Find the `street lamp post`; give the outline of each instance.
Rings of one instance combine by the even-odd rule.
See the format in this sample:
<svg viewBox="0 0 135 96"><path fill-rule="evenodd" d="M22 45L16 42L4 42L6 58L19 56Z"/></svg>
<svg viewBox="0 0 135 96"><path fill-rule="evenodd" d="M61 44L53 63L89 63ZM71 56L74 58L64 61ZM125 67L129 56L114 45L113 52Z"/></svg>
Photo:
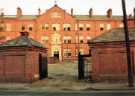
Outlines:
<svg viewBox="0 0 135 96"><path fill-rule="evenodd" d="M122 0L122 6L123 12L124 26L125 38L126 48L127 60L128 74L128 83L129 87L133 87L134 86L133 81L133 73L131 61L131 56L130 58L131 54L130 44L129 35L128 29L127 18L126 7L125 0Z"/></svg>
<svg viewBox="0 0 135 96"><path fill-rule="evenodd" d="M133 12L134 16L134 28L135 26L135 7Z"/></svg>

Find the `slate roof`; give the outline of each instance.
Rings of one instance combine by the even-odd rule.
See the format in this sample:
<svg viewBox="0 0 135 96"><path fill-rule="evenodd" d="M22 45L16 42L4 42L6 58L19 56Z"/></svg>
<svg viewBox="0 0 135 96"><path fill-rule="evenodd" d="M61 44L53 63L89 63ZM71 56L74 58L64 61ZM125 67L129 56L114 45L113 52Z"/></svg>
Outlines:
<svg viewBox="0 0 135 96"><path fill-rule="evenodd" d="M20 20L33 20L37 18L39 16L35 15L23 15L18 18ZM16 15L4 15L4 18L7 19L17 19Z"/></svg>
<svg viewBox="0 0 135 96"><path fill-rule="evenodd" d="M16 19L16 15L4 15L5 20L6 18L9 19Z"/></svg>
<svg viewBox="0 0 135 96"><path fill-rule="evenodd" d="M23 15L18 18L20 20L33 20L37 18L37 15Z"/></svg>
<svg viewBox="0 0 135 96"><path fill-rule="evenodd" d="M88 16L90 15L74 15L74 19L75 18L78 20L122 20L123 19L122 16L114 15L110 18L109 18L105 15L94 15L91 17ZM38 15L23 15L21 16L17 19L24 20L32 20L38 18ZM4 15L5 18L16 18L16 15L8 15L6 16ZM60 10L64 10L61 8L56 4L51 8L48 10L50 10L56 7L60 9ZM131 18L133 18L132 16Z"/></svg>
<svg viewBox="0 0 135 96"><path fill-rule="evenodd" d="M107 42L121 41L124 41L125 39L124 29L122 28L116 28L118 29L113 29L109 32L106 32L99 36L93 39L92 39L90 43L94 43ZM130 28L129 31L129 39L131 40L135 40L135 28Z"/></svg>
<svg viewBox="0 0 135 96"><path fill-rule="evenodd" d="M12 40L10 40L0 45L0 49L2 47L23 47L21 46L25 47L29 47L36 46L34 47L44 48L42 44L38 42L31 38L28 38L28 36L21 36L19 37L18 37Z"/></svg>
<svg viewBox="0 0 135 96"><path fill-rule="evenodd" d="M88 15L74 15L74 17L78 20L122 20L124 18L121 16L114 15L110 18L109 18L105 15L94 15L91 17Z"/></svg>
<svg viewBox="0 0 135 96"><path fill-rule="evenodd" d="M74 15L74 18L78 20L121 20L124 18L122 16L118 16L114 15L110 18L109 18L105 15L94 15L91 17L88 16L90 15ZM20 20L33 20L38 18L38 16L36 15L23 15L18 18ZM4 15L4 18L12 19L16 19L17 18L16 15Z"/></svg>

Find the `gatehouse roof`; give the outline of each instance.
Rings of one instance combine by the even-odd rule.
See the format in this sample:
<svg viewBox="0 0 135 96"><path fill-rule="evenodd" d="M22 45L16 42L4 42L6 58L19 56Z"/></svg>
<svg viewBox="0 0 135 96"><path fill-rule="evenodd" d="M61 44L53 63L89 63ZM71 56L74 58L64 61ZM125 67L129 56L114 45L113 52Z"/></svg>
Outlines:
<svg viewBox="0 0 135 96"><path fill-rule="evenodd" d="M93 41L93 43L100 42L108 42L121 41L125 41L125 36L124 29L122 28L115 28L117 29L112 29L111 31L103 33L103 34L91 40L91 44ZM135 28L129 28L129 39L131 40L135 40Z"/></svg>
<svg viewBox="0 0 135 96"><path fill-rule="evenodd" d="M39 42L33 39L28 37L28 33L24 32L21 32L21 36L18 37L14 39L8 41L0 45L0 47L23 47L21 46L26 47L30 47L34 46L35 47L44 48L42 44Z"/></svg>

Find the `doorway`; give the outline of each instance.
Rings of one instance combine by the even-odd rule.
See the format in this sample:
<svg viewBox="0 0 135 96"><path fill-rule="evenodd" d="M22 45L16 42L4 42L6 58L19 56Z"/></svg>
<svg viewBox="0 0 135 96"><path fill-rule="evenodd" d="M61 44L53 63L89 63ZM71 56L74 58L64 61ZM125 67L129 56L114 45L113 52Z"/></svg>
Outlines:
<svg viewBox="0 0 135 96"><path fill-rule="evenodd" d="M45 78L48 76L48 70L47 61L47 57L43 57L40 53L39 56L39 70L40 80L44 79Z"/></svg>
<svg viewBox="0 0 135 96"><path fill-rule="evenodd" d="M59 51L54 51L54 56L55 62L59 61Z"/></svg>

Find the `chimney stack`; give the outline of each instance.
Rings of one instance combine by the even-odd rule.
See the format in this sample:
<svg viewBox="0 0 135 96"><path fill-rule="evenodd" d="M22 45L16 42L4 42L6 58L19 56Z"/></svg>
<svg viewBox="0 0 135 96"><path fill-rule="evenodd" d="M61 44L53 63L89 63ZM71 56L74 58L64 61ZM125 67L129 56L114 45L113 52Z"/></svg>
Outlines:
<svg viewBox="0 0 135 96"><path fill-rule="evenodd" d="M1 12L1 17L4 17L4 12Z"/></svg>
<svg viewBox="0 0 135 96"><path fill-rule="evenodd" d="M110 9L112 8L108 9L107 13L107 17L110 18L112 17L112 9Z"/></svg>
<svg viewBox="0 0 135 96"><path fill-rule="evenodd" d="M17 15L15 16L20 17L22 15L22 11L20 7L18 7L17 10Z"/></svg>
<svg viewBox="0 0 135 96"><path fill-rule="evenodd" d="M41 9L39 7L38 11L38 15L41 15Z"/></svg>
<svg viewBox="0 0 135 96"><path fill-rule="evenodd" d="M71 8L71 16L73 16L73 8Z"/></svg>
<svg viewBox="0 0 135 96"><path fill-rule="evenodd" d="M89 11L89 17L92 17L93 15L93 11L92 7Z"/></svg>
<svg viewBox="0 0 135 96"><path fill-rule="evenodd" d="M0 23L3 23L4 21L4 13L2 11L0 14Z"/></svg>
<svg viewBox="0 0 135 96"><path fill-rule="evenodd" d="M132 19L132 14L129 14L129 15L128 19Z"/></svg>
<svg viewBox="0 0 135 96"><path fill-rule="evenodd" d="M30 34L26 31L22 32L20 32L21 37L28 37L29 35Z"/></svg>

